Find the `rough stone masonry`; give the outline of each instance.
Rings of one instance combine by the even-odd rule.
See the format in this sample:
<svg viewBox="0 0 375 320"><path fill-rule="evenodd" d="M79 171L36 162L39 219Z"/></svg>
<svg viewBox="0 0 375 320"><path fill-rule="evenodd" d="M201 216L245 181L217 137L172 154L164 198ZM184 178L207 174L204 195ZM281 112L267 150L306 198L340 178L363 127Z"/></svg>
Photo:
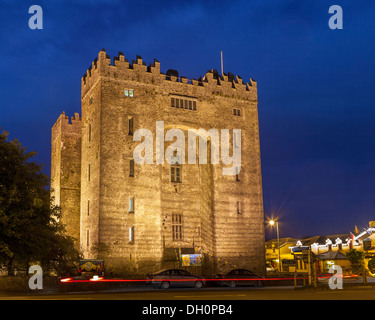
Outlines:
<svg viewBox="0 0 375 320"><path fill-rule="evenodd" d="M112 60L103 48L81 79L81 118L77 113L70 119L63 112L52 128L51 188L55 201L62 209L62 221L66 226L69 233L77 239L77 243L85 259L104 259L106 273L122 276L133 275L143 276L147 273L170 267L180 267L180 253L198 253L203 255L203 265L199 267L185 267L190 271L207 276L241 267L260 273L265 272L264 253L264 222L258 116L257 83L251 79L249 83L244 83L241 77L210 70L200 79L188 79L179 75L176 70L168 70L165 74L160 71L160 63L156 60L148 66L139 55L130 63L121 52ZM193 164L138 164L133 161L133 150L140 143L132 140L137 129L146 128L156 135L156 121L164 121L164 131L175 127L186 133L190 129L241 129L241 171L236 175L222 175L223 164L199 163L199 159ZM211 150L208 139L208 159Z"/></svg>

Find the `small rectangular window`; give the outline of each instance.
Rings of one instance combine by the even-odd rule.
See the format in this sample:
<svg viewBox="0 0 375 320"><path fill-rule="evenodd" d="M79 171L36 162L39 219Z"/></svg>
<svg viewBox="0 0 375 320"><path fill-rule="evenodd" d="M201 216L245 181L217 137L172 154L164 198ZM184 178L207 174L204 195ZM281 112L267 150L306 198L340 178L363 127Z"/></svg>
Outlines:
<svg viewBox="0 0 375 320"><path fill-rule="evenodd" d="M129 243L134 243L134 226L130 227L129 228Z"/></svg>
<svg viewBox="0 0 375 320"><path fill-rule="evenodd" d="M237 214L241 214L242 213L241 202L239 201L237 201Z"/></svg>
<svg viewBox="0 0 375 320"><path fill-rule="evenodd" d="M182 215L180 214L172 214L172 237L173 241L183 240L182 239Z"/></svg>
<svg viewBox="0 0 375 320"><path fill-rule="evenodd" d="M91 215L90 214L90 200L88 200L87 203L87 216Z"/></svg>
<svg viewBox="0 0 375 320"><path fill-rule="evenodd" d="M236 147L236 149L240 147L241 141L241 136L240 132L233 132L233 144L235 149Z"/></svg>
<svg viewBox="0 0 375 320"><path fill-rule="evenodd" d="M91 122L88 127L88 141L91 142Z"/></svg>
<svg viewBox="0 0 375 320"><path fill-rule="evenodd" d="M134 159L131 159L129 163L130 168L129 169L129 175L130 177L134 177Z"/></svg>
<svg viewBox="0 0 375 320"><path fill-rule="evenodd" d="M134 128L134 122L133 117L129 117L128 122L129 132L128 130L128 135L131 135L132 137Z"/></svg>
<svg viewBox="0 0 375 320"><path fill-rule="evenodd" d="M175 168L173 165L171 168L171 182L175 182Z"/></svg>
<svg viewBox="0 0 375 320"><path fill-rule="evenodd" d="M192 98L185 98L183 99L179 98L171 97L171 107L174 107L189 110L197 110L197 102L193 100L190 99Z"/></svg>
<svg viewBox="0 0 375 320"><path fill-rule="evenodd" d="M129 213L134 213L135 202L135 198L134 197L130 197L132 198L129 198Z"/></svg>
<svg viewBox="0 0 375 320"><path fill-rule="evenodd" d="M124 96L129 97L134 97L134 90L130 89L124 89Z"/></svg>
<svg viewBox="0 0 375 320"><path fill-rule="evenodd" d="M177 162L176 164L171 166L171 182L181 182L181 168L179 164Z"/></svg>
<svg viewBox="0 0 375 320"><path fill-rule="evenodd" d="M91 164L88 164L88 181L90 181L91 177Z"/></svg>
<svg viewBox="0 0 375 320"><path fill-rule="evenodd" d="M89 247L89 230L87 230L87 247Z"/></svg>
<svg viewBox="0 0 375 320"><path fill-rule="evenodd" d="M236 181L240 181L239 173L237 167L236 170Z"/></svg>

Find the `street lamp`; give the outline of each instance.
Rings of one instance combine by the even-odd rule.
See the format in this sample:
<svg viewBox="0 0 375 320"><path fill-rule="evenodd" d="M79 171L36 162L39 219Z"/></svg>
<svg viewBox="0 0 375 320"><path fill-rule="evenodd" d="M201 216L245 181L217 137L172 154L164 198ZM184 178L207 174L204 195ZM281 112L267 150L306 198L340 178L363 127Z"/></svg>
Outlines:
<svg viewBox="0 0 375 320"><path fill-rule="evenodd" d="M281 264L280 253L280 244L279 233L279 229L278 220L270 220L269 223L271 226L271 227L276 224L277 235L278 247L278 261L279 259L278 267L278 271L281 272L281 267L280 269Z"/></svg>

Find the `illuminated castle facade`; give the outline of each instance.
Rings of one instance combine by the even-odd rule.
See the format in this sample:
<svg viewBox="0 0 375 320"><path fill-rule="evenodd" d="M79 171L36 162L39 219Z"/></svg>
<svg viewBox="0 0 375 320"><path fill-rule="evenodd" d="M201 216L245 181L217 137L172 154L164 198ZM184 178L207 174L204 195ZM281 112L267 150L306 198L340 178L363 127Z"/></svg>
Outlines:
<svg viewBox="0 0 375 320"><path fill-rule="evenodd" d="M56 203L62 207L62 221L66 224L68 232L76 238L84 257L88 259L104 259L105 269L118 275L137 274L142 275L162 268L178 266L179 252L203 253L202 274L211 274L238 266L261 273L265 270L264 227L257 99L257 83L252 80L248 83L230 74L219 75L215 70L208 71L200 80L182 78L174 69L162 74L158 60L147 66L139 56L130 63L121 52L112 61L103 49L82 78L81 89L82 118L77 113L70 120L63 112L52 128L52 152L51 185ZM138 164L134 161L133 150L141 143L133 140L136 129L145 128L150 130L155 138L157 121L164 121L164 131L175 127L187 134L188 129L241 129L241 169L237 175L223 175L224 164L203 164L198 161L194 164Z"/></svg>

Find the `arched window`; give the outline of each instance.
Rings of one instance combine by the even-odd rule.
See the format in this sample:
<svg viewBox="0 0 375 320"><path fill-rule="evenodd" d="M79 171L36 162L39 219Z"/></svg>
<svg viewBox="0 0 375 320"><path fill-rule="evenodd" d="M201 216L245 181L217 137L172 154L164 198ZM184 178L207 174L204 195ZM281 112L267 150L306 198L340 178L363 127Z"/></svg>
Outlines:
<svg viewBox="0 0 375 320"><path fill-rule="evenodd" d="M171 182L181 182L181 166L178 159L177 155L177 151L175 151L173 155L175 158L177 157L176 162L175 163L171 165Z"/></svg>

